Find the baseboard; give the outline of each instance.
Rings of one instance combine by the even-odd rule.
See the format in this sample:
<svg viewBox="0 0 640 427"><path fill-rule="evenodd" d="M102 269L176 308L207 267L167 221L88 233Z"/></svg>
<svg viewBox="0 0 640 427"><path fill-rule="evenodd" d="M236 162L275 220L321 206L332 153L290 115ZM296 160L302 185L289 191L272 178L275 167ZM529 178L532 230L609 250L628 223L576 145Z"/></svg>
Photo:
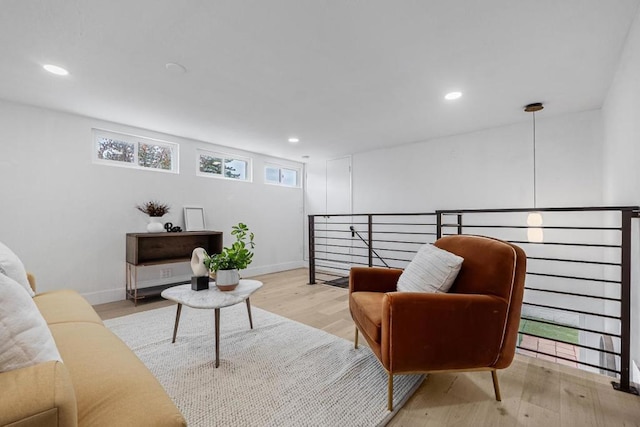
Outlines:
<svg viewBox="0 0 640 427"><path fill-rule="evenodd" d="M300 268L303 268L307 266L304 261L300 260L301 261L296 261L252 268L248 268L240 272L242 277L251 277L266 274L274 273L289 270Z"/></svg>
<svg viewBox="0 0 640 427"><path fill-rule="evenodd" d="M241 276L247 278L264 274L276 273L277 272L306 267L307 265L303 260L284 263L245 269L241 272ZM106 303L123 300L126 298L124 286L116 288L92 292L82 293L83 296L93 305ZM186 281L190 281L190 276L176 276L166 279L141 281L139 284L139 288L159 285L173 282Z"/></svg>
<svg viewBox="0 0 640 427"><path fill-rule="evenodd" d="M121 287L105 290L93 292L82 293L81 295L92 305L102 304L111 302L124 300L126 296L125 288Z"/></svg>

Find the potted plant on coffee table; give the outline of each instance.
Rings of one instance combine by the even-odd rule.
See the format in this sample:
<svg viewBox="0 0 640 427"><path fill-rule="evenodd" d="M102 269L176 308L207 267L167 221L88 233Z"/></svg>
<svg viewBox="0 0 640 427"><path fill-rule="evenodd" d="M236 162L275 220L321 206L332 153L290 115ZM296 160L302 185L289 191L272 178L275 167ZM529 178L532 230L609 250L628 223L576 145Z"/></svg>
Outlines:
<svg viewBox="0 0 640 427"><path fill-rule="evenodd" d="M239 282L239 270L245 269L251 262L254 254L251 250L255 247L254 239L254 235L245 223L240 223L232 227L231 235L235 237L236 241L229 247L224 247L221 253L211 255L205 254L204 263L211 273L215 273L215 279L217 287L223 291L229 291L235 289Z"/></svg>

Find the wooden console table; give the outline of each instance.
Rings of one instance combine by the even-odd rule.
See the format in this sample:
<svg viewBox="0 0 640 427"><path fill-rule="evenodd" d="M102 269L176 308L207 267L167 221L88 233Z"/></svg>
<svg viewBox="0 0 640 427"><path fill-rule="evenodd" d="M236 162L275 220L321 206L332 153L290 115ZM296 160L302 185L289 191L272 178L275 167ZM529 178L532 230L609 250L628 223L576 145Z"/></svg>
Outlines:
<svg viewBox="0 0 640 427"><path fill-rule="evenodd" d="M127 233L126 238L126 299L132 299L136 305L138 300L155 296L159 296L164 289L186 282L183 281L138 289L137 278L137 267L190 261L193 249L200 247L204 248L208 254L216 254L222 252L223 242L223 233L218 231L198 231L193 232L139 233Z"/></svg>

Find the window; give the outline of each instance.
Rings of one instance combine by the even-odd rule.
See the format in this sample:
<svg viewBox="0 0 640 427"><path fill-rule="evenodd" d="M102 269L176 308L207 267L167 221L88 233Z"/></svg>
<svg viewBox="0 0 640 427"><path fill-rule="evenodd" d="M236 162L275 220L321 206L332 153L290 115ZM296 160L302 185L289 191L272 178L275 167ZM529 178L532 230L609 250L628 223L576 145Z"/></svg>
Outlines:
<svg viewBox="0 0 640 427"><path fill-rule="evenodd" d="M178 173L178 144L141 137L94 129L94 162L104 164L150 170Z"/></svg>
<svg viewBox="0 0 640 427"><path fill-rule="evenodd" d="M202 176L223 178L244 181L251 181L251 159L203 150L198 150L197 165L197 175Z"/></svg>
<svg viewBox="0 0 640 427"><path fill-rule="evenodd" d="M300 170L296 168L286 167L278 166L280 165L267 164L265 167L265 183L290 187L300 187Z"/></svg>

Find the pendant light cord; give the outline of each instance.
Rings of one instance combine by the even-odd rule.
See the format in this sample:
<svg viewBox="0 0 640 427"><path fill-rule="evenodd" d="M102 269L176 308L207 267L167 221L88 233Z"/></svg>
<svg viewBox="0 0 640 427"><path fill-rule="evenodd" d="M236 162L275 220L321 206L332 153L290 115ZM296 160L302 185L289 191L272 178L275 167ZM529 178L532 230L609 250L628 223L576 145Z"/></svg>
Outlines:
<svg viewBox="0 0 640 427"><path fill-rule="evenodd" d="M535 116L535 112L536 111L532 112L533 116L533 207L535 208L537 207L536 198L536 127Z"/></svg>

